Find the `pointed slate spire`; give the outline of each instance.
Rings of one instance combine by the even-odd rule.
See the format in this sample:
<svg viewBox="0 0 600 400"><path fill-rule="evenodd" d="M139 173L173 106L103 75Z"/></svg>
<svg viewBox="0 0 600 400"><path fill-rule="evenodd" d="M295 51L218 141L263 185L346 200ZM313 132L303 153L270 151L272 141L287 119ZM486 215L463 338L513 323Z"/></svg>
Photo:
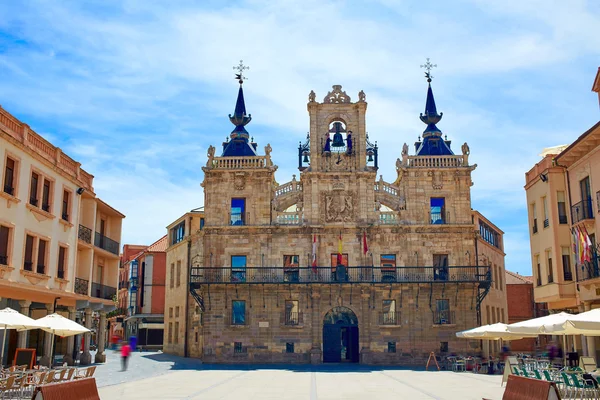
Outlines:
<svg viewBox="0 0 600 400"><path fill-rule="evenodd" d="M449 146L450 142L442 139L442 133L435 125L441 121L443 113L438 114L433 93L431 86L432 76L430 72L432 68L438 66L429 62L429 58L427 58L427 62L420 66L426 69L425 77L427 78L428 86L425 109L425 113L420 113L420 120L427 125L423 133L423 140L417 150L415 155L454 155Z"/></svg>
<svg viewBox="0 0 600 400"><path fill-rule="evenodd" d="M224 143L222 157L231 156L256 156L256 144L249 142L249 134L246 130L245 127L252 119L250 114L246 114L246 109L242 85L244 80L243 71L250 68L244 65L240 60L240 64L233 68L240 72L235 75L235 79L239 82L240 86L238 92L234 114L229 114L230 121L235 127L230 136L231 140Z"/></svg>

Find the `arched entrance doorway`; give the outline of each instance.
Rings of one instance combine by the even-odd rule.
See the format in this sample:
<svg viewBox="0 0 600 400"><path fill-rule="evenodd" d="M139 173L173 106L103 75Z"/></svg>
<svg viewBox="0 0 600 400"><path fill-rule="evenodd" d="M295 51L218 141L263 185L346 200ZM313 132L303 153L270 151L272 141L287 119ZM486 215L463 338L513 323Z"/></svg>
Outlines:
<svg viewBox="0 0 600 400"><path fill-rule="evenodd" d="M339 306L332 309L325 315L323 325L323 362L359 362L359 337L358 320L354 312L350 308Z"/></svg>

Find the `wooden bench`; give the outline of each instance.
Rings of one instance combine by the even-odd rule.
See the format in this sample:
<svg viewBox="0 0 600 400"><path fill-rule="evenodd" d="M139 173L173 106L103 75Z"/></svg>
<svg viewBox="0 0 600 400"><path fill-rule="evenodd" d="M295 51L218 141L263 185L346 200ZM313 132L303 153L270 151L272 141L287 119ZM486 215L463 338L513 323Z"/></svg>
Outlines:
<svg viewBox="0 0 600 400"><path fill-rule="evenodd" d="M100 400L95 380L95 378L85 378L66 382L55 383L38 386L35 389L32 398L34 400Z"/></svg>
<svg viewBox="0 0 600 400"><path fill-rule="evenodd" d="M542 380L532 379L509 374L505 391L502 400L559 400L561 399L558 388L555 383Z"/></svg>

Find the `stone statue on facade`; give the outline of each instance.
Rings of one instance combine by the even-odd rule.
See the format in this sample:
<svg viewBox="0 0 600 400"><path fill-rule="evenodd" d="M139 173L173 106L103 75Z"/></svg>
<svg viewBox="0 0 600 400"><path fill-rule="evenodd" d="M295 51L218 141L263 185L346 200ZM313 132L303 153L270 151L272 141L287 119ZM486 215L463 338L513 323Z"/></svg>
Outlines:
<svg viewBox="0 0 600 400"><path fill-rule="evenodd" d="M301 198L296 204L296 212L302 212L303 208L303 202Z"/></svg>
<svg viewBox="0 0 600 400"><path fill-rule="evenodd" d="M312 89L309 94L309 103L312 103L316 101L316 95L314 91Z"/></svg>
<svg viewBox="0 0 600 400"><path fill-rule="evenodd" d="M381 203L379 200L376 200L375 203L375 211L380 211L381 209L382 204Z"/></svg>
<svg viewBox="0 0 600 400"><path fill-rule="evenodd" d="M269 143L264 149L265 151L266 162L266 166L272 166L273 164L271 158L271 153L272 149Z"/></svg>
<svg viewBox="0 0 600 400"><path fill-rule="evenodd" d="M216 150L214 146L210 145L207 152L208 160L207 159L206 167L212 168L213 166L214 159L215 153Z"/></svg>
<svg viewBox="0 0 600 400"><path fill-rule="evenodd" d="M358 93L359 101L360 102L366 102L366 95L364 91L362 90Z"/></svg>
<svg viewBox="0 0 600 400"><path fill-rule="evenodd" d="M468 165L468 157L470 153L470 149L467 143L465 142L461 147L462 152L463 156L463 165L466 166Z"/></svg>
<svg viewBox="0 0 600 400"><path fill-rule="evenodd" d="M408 155L408 147L407 143L404 143L402 149L402 156L407 155Z"/></svg>

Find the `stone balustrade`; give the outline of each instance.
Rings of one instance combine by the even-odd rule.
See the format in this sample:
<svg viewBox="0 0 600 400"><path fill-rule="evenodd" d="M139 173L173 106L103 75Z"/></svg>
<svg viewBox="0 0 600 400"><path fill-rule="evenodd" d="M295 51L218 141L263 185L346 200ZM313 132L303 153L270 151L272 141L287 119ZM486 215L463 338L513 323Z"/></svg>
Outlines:
<svg viewBox="0 0 600 400"><path fill-rule="evenodd" d="M276 215L276 223L280 225L299 225L301 221L301 213L297 212L281 212Z"/></svg>
<svg viewBox="0 0 600 400"><path fill-rule="evenodd" d="M279 185L275 190L275 196L276 198L292 193L301 192L302 190L302 183L296 181L292 181Z"/></svg>
<svg viewBox="0 0 600 400"><path fill-rule="evenodd" d="M266 156L251 156L247 157L216 157L213 161L213 168L218 169L253 169L264 168L268 167L267 158Z"/></svg>
<svg viewBox="0 0 600 400"><path fill-rule="evenodd" d="M449 168L464 167L468 166L464 162L464 157L461 155L456 155L452 156L408 156L408 167L436 168Z"/></svg>

